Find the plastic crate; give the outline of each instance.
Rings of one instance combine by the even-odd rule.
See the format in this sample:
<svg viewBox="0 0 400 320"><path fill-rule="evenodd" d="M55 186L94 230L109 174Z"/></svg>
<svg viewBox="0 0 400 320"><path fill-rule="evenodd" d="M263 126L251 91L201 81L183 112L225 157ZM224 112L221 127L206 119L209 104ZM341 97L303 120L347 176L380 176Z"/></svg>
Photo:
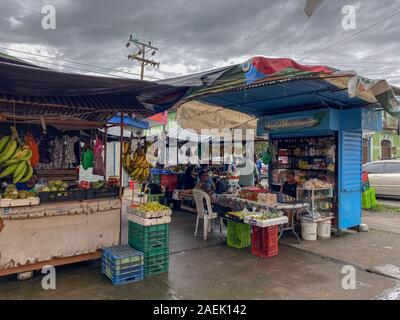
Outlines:
<svg viewBox="0 0 400 320"><path fill-rule="evenodd" d="M264 258L269 258L278 255L278 226L274 226L262 228L263 227L252 226L252 254Z"/></svg>
<svg viewBox="0 0 400 320"><path fill-rule="evenodd" d="M136 249L144 252L148 252L154 249L169 248L169 224L165 224L150 226L143 226L139 224L129 221L128 237L128 241L129 245Z"/></svg>
<svg viewBox="0 0 400 320"><path fill-rule="evenodd" d="M118 246L116 247L102 249L102 273L106 275L113 283L115 285L121 285L141 280L144 278L144 254L128 246Z"/></svg>
<svg viewBox="0 0 400 320"><path fill-rule="evenodd" d="M363 171L362 174L362 182L368 182L369 180L368 172L367 171Z"/></svg>
<svg viewBox="0 0 400 320"><path fill-rule="evenodd" d="M85 199L87 200L96 199L113 198L117 198L119 195L119 187L114 186L112 187L107 187L96 189L89 189L85 190Z"/></svg>
<svg viewBox="0 0 400 320"><path fill-rule="evenodd" d="M371 209L372 205L371 200L371 195L370 190L373 190L371 189L367 189L369 190L365 190L362 194L362 209Z"/></svg>
<svg viewBox="0 0 400 320"><path fill-rule="evenodd" d="M106 260L110 262L114 267L117 271L128 264L138 265L139 264L143 264L143 260L144 256L143 252L138 251L127 245L123 245L114 247L106 248L102 249L102 260Z"/></svg>
<svg viewBox="0 0 400 320"><path fill-rule="evenodd" d="M374 188L370 188L368 191L370 195L371 208L376 208L377 204L376 195L375 189Z"/></svg>
<svg viewBox="0 0 400 320"><path fill-rule="evenodd" d="M82 190L67 190L65 191L61 191L39 192L38 195L39 199L40 197L40 203L64 202L69 201L80 201L84 200L84 191Z"/></svg>
<svg viewBox="0 0 400 320"><path fill-rule="evenodd" d="M251 245L250 225L242 223L230 221L228 221L227 228L227 242L228 246L234 247L240 249L248 247Z"/></svg>
<svg viewBox="0 0 400 320"><path fill-rule="evenodd" d="M144 266L142 265L138 266L138 270L137 271L124 274L120 275L113 275L111 271L109 270L103 270L102 268L102 273L106 275L112 282L115 285L123 285L134 282L140 281L144 279Z"/></svg>
<svg viewBox="0 0 400 320"><path fill-rule="evenodd" d="M169 268L169 248L158 248L160 249L155 249L145 253L144 261L145 261L144 267L144 271L145 277L152 276L154 275L163 273L168 272Z"/></svg>
<svg viewBox="0 0 400 320"><path fill-rule="evenodd" d="M178 175L175 174L171 175L161 174L160 184L164 187L169 191L172 191L176 189L178 185Z"/></svg>

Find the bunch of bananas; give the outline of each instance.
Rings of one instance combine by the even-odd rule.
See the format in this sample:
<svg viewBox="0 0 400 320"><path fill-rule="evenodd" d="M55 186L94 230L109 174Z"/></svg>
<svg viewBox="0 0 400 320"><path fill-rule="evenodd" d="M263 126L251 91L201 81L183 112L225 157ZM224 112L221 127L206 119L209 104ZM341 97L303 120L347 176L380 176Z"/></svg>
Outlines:
<svg viewBox="0 0 400 320"><path fill-rule="evenodd" d="M8 176L13 176L13 184L20 182L26 182L32 177L33 173L33 169L29 161L32 156L32 150L28 146L24 145L19 145L18 139L13 136L5 136L0 139L0 167L2 167L2 171L0 173L0 178L4 178Z"/></svg>
<svg viewBox="0 0 400 320"><path fill-rule="evenodd" d="M129 176L130 178L135 180L139 182L143 182L147 180L150 174L150 170L151 166L148 162L146 158L147 149L151 144L151 142L147 142L143 145L138 147L133 153L130 142L124 142L123 149L123 158L122 156L123 167L125 171Z"/></svg>

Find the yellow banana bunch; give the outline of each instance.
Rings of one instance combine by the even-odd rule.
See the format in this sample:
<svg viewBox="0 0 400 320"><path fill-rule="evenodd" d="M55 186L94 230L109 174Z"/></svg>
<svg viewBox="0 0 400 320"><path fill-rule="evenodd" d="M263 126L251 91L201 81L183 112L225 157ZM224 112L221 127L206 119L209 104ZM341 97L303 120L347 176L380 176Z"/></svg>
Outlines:
<svg viewBox="0 0 400 320"><path fill-rule="evenodd" d="M146 144L137 148L134 152L129 151L123 155L123 166L127 174L133 179L137 181L142 182L147 180L150 174L150 165L147 161L146 157L147 149L149 145L149 142L146 142ZM124 146L124 153L125 151L125 144Z"/></svg>

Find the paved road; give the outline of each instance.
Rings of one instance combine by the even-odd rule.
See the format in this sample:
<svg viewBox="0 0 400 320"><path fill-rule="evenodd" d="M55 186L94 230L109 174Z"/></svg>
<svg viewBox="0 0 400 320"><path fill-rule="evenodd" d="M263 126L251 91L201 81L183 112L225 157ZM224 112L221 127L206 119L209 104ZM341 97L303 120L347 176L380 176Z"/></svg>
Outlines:
<svg viewBox="0 0 400 320"><path fill-rule="evenodd" d="M212 234L208 241L193 237L195 217L188 213L176 212L172 219L170 244L171 249L170 264L170 272L121 287L115 287L99 272L99 263L87 263L57 268L57 291L46 291L41 289L41 275L25 282L17 282L14 277L0 278L0 299L229 299L373 299L381 297L394 299L398 297L400 285L395 276L396 267L399 263L398 245L390 244L396 234L377 231L352 234L329 241L320 241L313 243L305 243L299 246L281 243L279 255L271 259L261 259L252 255L249 248L240 250L223 245L217 233ZM356 265L356 287L353 291L342 289L343 269L346 265Z"/></svg>

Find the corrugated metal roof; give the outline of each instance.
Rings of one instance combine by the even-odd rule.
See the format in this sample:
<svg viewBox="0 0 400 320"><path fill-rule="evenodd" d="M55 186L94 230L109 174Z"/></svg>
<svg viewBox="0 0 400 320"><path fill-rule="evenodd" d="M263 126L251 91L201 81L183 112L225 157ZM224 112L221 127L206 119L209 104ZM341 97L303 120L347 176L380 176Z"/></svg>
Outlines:
<svg viewBox="0 0 400 320"><path fill-rule="evenodd" d="M198 98L198 100L208 103L229 108L238 111L255 116L258 116L311 109L315 109L323 107L340 108L348 108L372 106L362 99L349 97L347 90L341 89L323 80L309 79L311 80L303 79L299 80L289 80L270 83L263 83L239 89L218 93L212 94Z"/></svg>

